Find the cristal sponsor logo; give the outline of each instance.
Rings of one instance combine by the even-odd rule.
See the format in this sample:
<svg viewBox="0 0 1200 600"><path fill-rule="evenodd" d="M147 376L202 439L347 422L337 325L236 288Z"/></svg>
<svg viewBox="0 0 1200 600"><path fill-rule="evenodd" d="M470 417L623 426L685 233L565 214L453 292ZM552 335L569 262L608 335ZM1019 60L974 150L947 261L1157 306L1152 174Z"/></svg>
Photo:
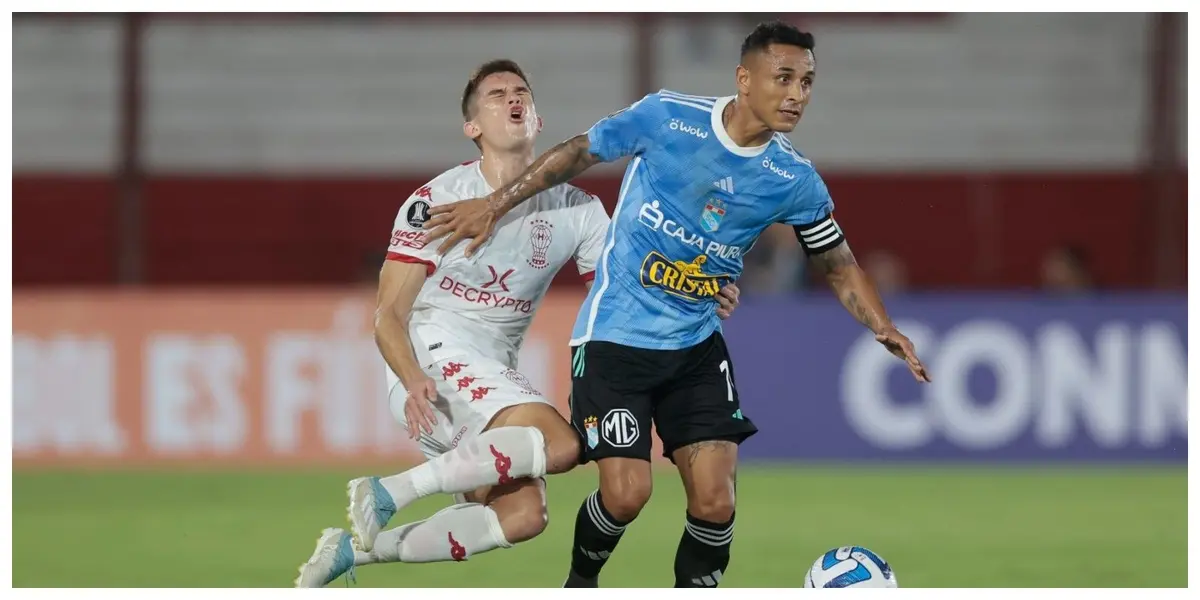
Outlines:
<svg viewBox="0 0 1200 600"><path fill-rule="evenodd" d="M735 245L727 245L690 232L682 225L670 219L666 219L658 201L654 201L642 205L638 219L641 224L657 232L661 232L670 237L676 238L684 244L708 255L725 259L739 259L742 253L742 247Z"/></svg>
<svg viewBox="0 0 1200 600"><path fill-rule="evenodd" d="M768 158L764 158L761 165L774 173L789 180L794 179L795 175L777 166Z"/></svg>
<svg viewBox="0 0 1200 600"><path fill-rule="evenodd" d="M699 126L691 125L677 119L672 119L669 124L669 129L673 131L678 131L689 134L701 139L707 139L709 132L703 131Z"/></svg>
<svg viewBox="0 0 1200 600"><path fill-rule="evenodd" d="M721 287L732 278L727 274L713 275L704 274L701 269L707 260L707 256L699 255L691 262L669 260L661 253L653 251L644 260L641 270L641 282L644 287L657 287L672 295L692 301L701 301L716 296Z"/></svg>
<svg viewBox="0 0 1200 600"><path fill-rule="evenodd" d="M514 312L529 314L533 311L533 301L515 298L504 294L489 292L460 282L448 276L443 276L439 284L439 288L465 300L469 302L486 306L490 308L510 309Z"/></svg>

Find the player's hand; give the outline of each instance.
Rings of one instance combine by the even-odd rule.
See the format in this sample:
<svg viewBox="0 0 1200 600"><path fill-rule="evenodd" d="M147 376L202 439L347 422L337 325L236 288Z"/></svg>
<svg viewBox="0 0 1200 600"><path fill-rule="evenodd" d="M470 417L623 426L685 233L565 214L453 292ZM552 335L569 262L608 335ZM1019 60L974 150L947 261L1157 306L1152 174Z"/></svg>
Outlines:
<svg viewBox="0 0 1200 600"><path fill-rule="evenodd" d="M410 439L416 439L420 434L422 430L426 433L432 435L434 426L437 422L432 403L437 399L436 383L430 378L424 376L408 389L408 393L404 407L405 418Z"/></svg>
<svg viewBox="0 0 1200 600"><path fill-rule="evenodd" d="M717 315L722 319L728 319L739 304L740 292L736 284L730 282L719 290L717 297L718 306Z"/></svg>
<svg viewBox="0 0 1200 600"><path fill-rule="evenodd" d="M905 361L911 372L919 382L932 382L928 372L915 353L915 349L911 341L893 326L889 326L876 334L876 340L885 346L892 354Z"/></svg>
<svg viewBox="0 0 1200 600"><path fill-rule="evenodd" d="M465 255L470 258L478 248L491 237L499 216L490 204L488 198L476 198L447 204L434 206L429 211L431 218L423 225L427 232L425 242L429 243L442 237L450 235L438 248L438 255L445 255L451 248L464 239L471 237L472 241L466 248Z"/></svg>

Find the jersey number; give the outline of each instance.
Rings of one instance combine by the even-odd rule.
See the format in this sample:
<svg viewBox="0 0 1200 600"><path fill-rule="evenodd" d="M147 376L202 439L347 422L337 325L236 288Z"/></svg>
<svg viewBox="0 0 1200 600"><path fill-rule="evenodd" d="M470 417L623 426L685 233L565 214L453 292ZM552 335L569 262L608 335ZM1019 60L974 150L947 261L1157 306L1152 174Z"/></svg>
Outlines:
<svg viewBox="0 0 1200 600"><path fill-rule="evenodd" d="M720 370L724 375L726 380L728 401L734 401L734 392L729 369L728 360L723 360L719 366Z"/></svg>

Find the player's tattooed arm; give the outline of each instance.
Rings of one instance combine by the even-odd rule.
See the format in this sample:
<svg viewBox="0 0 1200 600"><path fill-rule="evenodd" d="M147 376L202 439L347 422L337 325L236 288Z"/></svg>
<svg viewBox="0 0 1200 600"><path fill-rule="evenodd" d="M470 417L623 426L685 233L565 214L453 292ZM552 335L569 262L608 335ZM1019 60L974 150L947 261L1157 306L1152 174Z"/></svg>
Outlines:
<svg viewBox="0 0 1200 600"><path fill-rule="evenodd" d="M555 186L569 181L590 167L602 161L590 151L590 143L587 134L581 134L562 142L543 154L519 176L507 185L493 193L488 199L489 205L496 214L503 215L522 202L539 193Z"/></svg>
<svg viewBox="0 0 1200 600"><path fill-rule="evenodd" d="M931 381L929 374L917 356L912 342L895 327L887 313L877 289L858 264L847 242L843 238L838 244L826 251L810 255L809 259L812 265L824 274L829 284L845 308L858 320L874 332L877 341L885 346L893 355L904 360L916 379L925 382Z"/></svg>
<svg viewBox="0 0 1200 600"><path fill-rule="evenodd" d="M843 241L833 248L810 257L810 263L825 276L828 283L845 308L858 320L873 332L878 333L892 324L876 288L859 265L847 242Z"/></svg>

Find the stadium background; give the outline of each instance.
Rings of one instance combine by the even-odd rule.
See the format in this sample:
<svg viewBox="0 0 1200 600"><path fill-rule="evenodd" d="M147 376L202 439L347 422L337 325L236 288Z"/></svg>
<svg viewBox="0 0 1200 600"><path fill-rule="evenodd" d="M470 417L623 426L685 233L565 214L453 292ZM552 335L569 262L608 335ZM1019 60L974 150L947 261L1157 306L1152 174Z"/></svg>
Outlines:
<svg viewBox="0 0 1200 600"><path fill-rule="evenodd" d="M16 16L13 29L13 584L19 586L287 586L320 528L343 522L343 482L351 475L399 468L418 456L387 414L379 359L369 333L373 281L400 201L439 171L477 156L461 133L458 97L471 68L490 57L514 57L529 72L545 127L540 150L589 127L595 120L660 87L698 94L729 94L739 41L764 15L404 15ZM771 230L747 260L743 305L726 327L748 413L763 431L744 446L734 558L726 586L800 586L803 567L828 547L864 543L895 563L903 586L1181 586L1186 584L1186 19L1179 15L1105 14L974 15L784 15L816 33L819 73L813 101L793 139L824 173L853 246L931 369L936 383L920 389L860 330L804 268L788 231ZM358 576L364 586L556 586L566 570L571 521L595 474L589 467L550 482L552 524L542 539L456 565L366 567ZM678 477L663 469L652 502L606 568L606 586L665 586L683 519ZM550 397L566 401L565 340L583 289L570 265L555 282L522 353L521 368ZM623 164L590 170L580 183L612 207ZM397 517L416 520L443 501L430 500ZM65 539L90 560L61 560ZM1131 557L1155 555L1153 570Z"/></svg>

